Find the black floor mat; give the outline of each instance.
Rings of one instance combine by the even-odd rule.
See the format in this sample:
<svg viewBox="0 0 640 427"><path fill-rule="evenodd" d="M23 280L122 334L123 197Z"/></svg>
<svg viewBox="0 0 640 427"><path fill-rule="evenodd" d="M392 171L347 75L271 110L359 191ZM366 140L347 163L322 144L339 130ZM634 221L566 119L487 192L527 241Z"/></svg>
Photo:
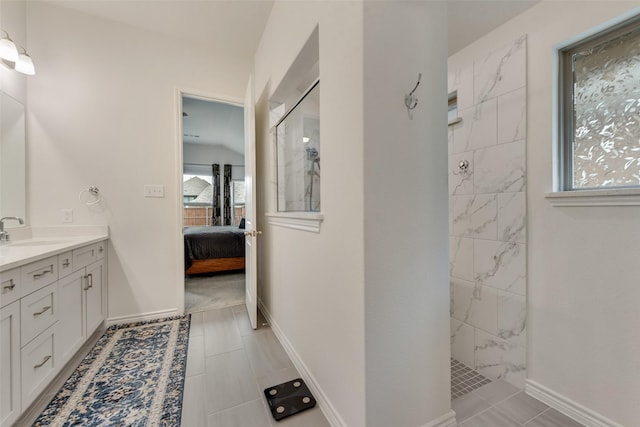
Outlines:
<svg viewBox="0 0 640 427"><path fill-rule="evenodd" d="M272 414L275 420L278 421L284 418L314 407L317 402L302 379L298 378L275 386L264 389L264 394L268 402Z"/></svg>

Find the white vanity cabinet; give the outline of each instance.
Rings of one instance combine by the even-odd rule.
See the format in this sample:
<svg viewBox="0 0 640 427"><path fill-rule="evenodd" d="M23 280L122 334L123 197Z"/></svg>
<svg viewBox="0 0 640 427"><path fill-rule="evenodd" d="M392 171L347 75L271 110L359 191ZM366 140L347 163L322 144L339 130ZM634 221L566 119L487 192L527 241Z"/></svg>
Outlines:
<svg viewBox="0 0 640 427"><path fill-rule="evenodd" d="M58 252L51 256L0 272L0 427L10 427L28 408L103 322L106 316L106 240Z"/></svg>
<svg viewBox="0 0 640 427"><path fill-rule="evenodd" d="M103 289L105 264L104 259L97 260L98 251L97 245L91 248L81 248L82 255L76 256L75 251L73 257L73 266L74 272L58 281L58 291L62 309L59 320L60 333L58 343L58 357L62 364L67 362L102 323L105 318ZM104 242L100 242L104 254Z"/></svg>
<svg viewBox="0 0 640 427"><path fill-rule="evenodd" d="M0 308L0 424L1 427L9 426L18 418L21 412L21 390L20 367L20 303L17 301Z"/></svg>
<svg viewBox="0 0 640 427"><path fill-rule="evenodd" d="M22 289L20 285L21 283L21 274L20 268L19 268L0 273L0 308L13 302L19 299L21 295Z"/></svg>

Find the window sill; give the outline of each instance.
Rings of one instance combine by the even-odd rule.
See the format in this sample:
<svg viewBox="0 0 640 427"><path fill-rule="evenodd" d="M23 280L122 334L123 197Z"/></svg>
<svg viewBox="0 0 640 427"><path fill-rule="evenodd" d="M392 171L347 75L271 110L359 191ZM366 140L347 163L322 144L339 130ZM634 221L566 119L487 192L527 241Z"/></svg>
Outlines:
<svg viewBox="0 0 640 427"><path fill-rule="evenodd" d="M563 191L546 193L545 196L550 202L552 206L568 206L572 207L587 206L640 206L640 189L612 189L590 190Z"/></svg>
<svg viewBox="0 0 640 427"><path fill-rule="evenodd" d="M320 233L320 226L323 219L323 214L319 213L303 212L277 212L275 213L266 213L268 224L297 230Z"/></svg>

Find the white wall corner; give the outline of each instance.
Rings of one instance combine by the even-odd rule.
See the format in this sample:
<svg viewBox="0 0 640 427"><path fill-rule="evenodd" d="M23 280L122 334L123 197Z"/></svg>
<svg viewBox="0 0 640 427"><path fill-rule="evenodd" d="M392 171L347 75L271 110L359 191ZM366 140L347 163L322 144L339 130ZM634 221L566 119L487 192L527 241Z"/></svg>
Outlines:
<svg viewBox="0 0 640 427"><path fill-rule="evenodd" d="M315 378L275 320L273 318L261 299L259 299L258 304L260 308L276 337L313 394L317 401L318 405L332 427L347 427L347 423L343 420L335 408L331 403L327 395L322 389ZM434 424L433 427L439 426L442 424ZM430 425L424 427L432 427Z"/></svg>
<svg viewBox="0 0 640 427"><path fill-rule="evenodd" d="M532 380L526 380L525 392L529 395L544 403L562 413L568 417L582 424L586 427L623 427L623 426L588 408Z"/></svg>

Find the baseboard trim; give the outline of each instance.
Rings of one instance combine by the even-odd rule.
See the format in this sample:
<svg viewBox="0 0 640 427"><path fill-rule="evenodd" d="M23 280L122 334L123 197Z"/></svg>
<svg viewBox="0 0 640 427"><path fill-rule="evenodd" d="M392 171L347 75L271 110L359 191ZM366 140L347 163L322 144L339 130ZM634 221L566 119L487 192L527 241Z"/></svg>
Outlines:
<svg viewBox="0 0 640 427"><path fill-rule="evenodd" d="M587 427L623 427L623 426L576 402L532 380L526 380L525 391L526 393Z"/></svg>
<svg viewBox="0 0 640 427"><path fill-rule="evenodd" d="M457 427L458 425L456 420L456 416L455 412L451 410L444 415L428 423L421 427Z"/></svg>
<svg viewBox="0 0 640 427"><path fill-rule="evenodd" d="M258 299L258 304L262 312L270 325L272 330L288 355L296 368L316 399L318 405L332 427L347 427L346 423L340 416L327 397L312 374L294 348L267 308L266 308L261 299Z"/></svg>
<svg viewBox="0 0 640 427"><path fill-rule="evenodd" d="M106 322L107 327L114 325L142 321L152 320L179 315L181 313L176 309L170 309L168 310L163 310L141 314L135 315L120 316L116 317L108 318Z"/></svg>

